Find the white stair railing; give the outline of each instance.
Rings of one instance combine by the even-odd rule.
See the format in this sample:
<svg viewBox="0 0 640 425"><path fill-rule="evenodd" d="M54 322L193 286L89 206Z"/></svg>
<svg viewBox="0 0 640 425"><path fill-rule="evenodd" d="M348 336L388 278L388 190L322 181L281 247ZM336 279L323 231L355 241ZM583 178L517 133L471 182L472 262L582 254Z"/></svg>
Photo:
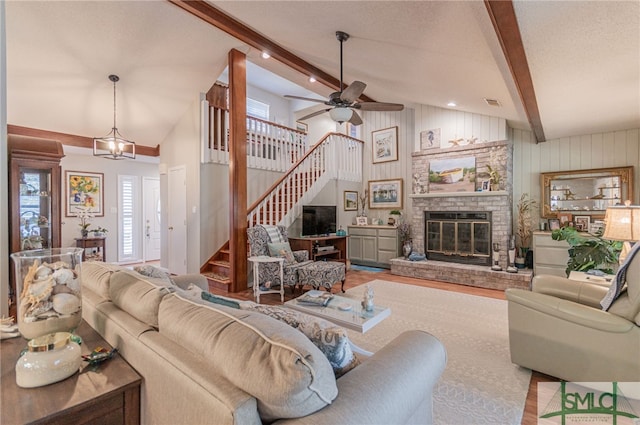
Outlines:
<svg viewBox="0 0 640 425"><path fill-rule="evenodd" d="M247 167L281 172L285 172L303 156L309 148L306 133L274 123L252 117L247 117ZM204 98L201 102L201 163L220 163L227 164L229 160L229 116L227 110L210 107L208 102Z"/></svg>
<svg viewBox="0 0 640 425"><path fill-rule="evenodd" d="M329 133L308 151L296 165L280 179L257 201L249 208L248 215L249 228L258 224L277 224L287 226L291 225L301 212L303 204L310 202L331 179L338 179L358 182L362 180L362 160L363 142L345 135L336 133Z"/></svg>

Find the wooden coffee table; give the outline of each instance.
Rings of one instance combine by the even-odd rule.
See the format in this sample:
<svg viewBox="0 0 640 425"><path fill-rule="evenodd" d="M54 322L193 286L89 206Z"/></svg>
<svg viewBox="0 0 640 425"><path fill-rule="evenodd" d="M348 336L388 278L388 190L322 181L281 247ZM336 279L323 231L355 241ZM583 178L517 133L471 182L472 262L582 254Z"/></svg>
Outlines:
<svg viewBox="0 0 640 425"><path fill-rule="evenodd" d="M330 303L325 307L306 304L298 302L298 298L285 302L284 305L295 310L318 317L322 318L343 327L364 333L379 323L391 314L391 309L387 307L376 305L373 311L368 312L361 307L360 300L356 300L342 296L334 295ZM310 291L307 293L312 293L316 292L322 295L323 291Z"/></svg>
<svg viewBox="0 0 640 425"><path fill-rule="evenodd" d="M0 424L25 424L38 423L61 424L81 423L124 424L132 425L140 423L140 392L141 378L125 360L116 354L113 358L102 363L95 369L84 362L79 372L60 382L36 388L21 388L16 385L15 367L20 351L26 347L28 341L21 337L4 340L0 343L0 357L2 386L0 408ZM112 349L84 320L75 332L83 338L82 355L88 354L97 347Z"/></svg>

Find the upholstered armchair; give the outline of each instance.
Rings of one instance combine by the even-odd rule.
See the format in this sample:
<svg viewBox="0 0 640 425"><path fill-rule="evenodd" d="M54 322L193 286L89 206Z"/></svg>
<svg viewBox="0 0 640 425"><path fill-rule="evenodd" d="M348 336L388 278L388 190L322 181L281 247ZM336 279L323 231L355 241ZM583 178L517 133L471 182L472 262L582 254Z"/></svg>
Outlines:
<svg viewBox="0 0 640 425"><path fill-rule="evenodd" d="M272 243L269 235L263 226L259 225L247 229L250 252L250 256L270 256L269 244ZM309 258L309 254L307 250L292 251L293 257L292 261L285 260L284 265L284 284L293 288L299 284L297 269L313 262ZM259 272L260 280L259 284L262 286L269 282L271 287L280 286L279 265L275 263L263 263L258 266L260 268ZM276 226L284 242L288 243L287 229L283 226Z"/></svg>
<svg viewBox="0 0 640 425"><path fill-rule="evenodd" d="M531 291L516 289L507 289L511 361L517 364L568 381L586 382L607 381L640 381L640 253L629 260L624 286L607 311L603 310L600 304L609 288L590 283L574 281L557 276L541 275L534 277Z"/></svg>

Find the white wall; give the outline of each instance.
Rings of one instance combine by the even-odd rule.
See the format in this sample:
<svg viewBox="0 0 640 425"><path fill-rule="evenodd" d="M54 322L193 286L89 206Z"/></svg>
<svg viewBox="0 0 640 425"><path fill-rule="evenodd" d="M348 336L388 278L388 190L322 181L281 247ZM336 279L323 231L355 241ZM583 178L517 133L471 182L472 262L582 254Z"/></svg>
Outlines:
<svg viewBox="0 0 640 425"><path fill-rule="evenodd" d="M201 233L200 224L201 200L200 195L201 191L200 176L200 96L197 96L183 117L172 130L165 140L161 142L160 155L161 169L166 170L173 167L184 166L186 170L187 201L187 273L198 273L200 269L200 243ZM161 221L167 224L168 198L168 185L167 176L164 171L160 174L161 197ZM167 268L169 251L167 245L167 228L163 225L161 235L162 244L161 257L161 265ZM226 189L223 196L228 197Z"/></svg>
<svg viewBox="0 0 640 425"><path fill-rule="evenodd" d="M104 217L96 217L91 220L90 228L102 227L110 230L106 235L106 258L108 262L116 262L118 258L117 254L118 242L118 175L128 175L139 176L139 187L142 191L142 177L159 177L157 158L137 156L135 160L111 160L103 158L94 157L91 150L75 148L64 146L65 155L61 161L62 194L61 217L62 227L61 246L75 246L75 239L80 237L79 218L66 216L66 171L80 171L103 174L103 192L104 196L103 205ZM140 256L142 260L142 240L139 240ZM140 226L142 235L143 224L141 221Z"/></svg>
<svg viewBox="0 0 640 425"><path fill-rule="evenodd" d="M8 204L8 167L7 144L7 105L6 101L7 97L6 74L6 40L5 17L5 2L0 2L0 193L4 194L0 198L0 316L4 317L8 316L8 312L9 252Z"/></svg>
<svg viewBox="0 0 640 425"><path fill-rule="evenodd" d="M640 204L640 129L634 129L592 134L551 140L537 144L531 131L510 129L510 137L514 143L514 165L513 169L514 179L514 204L519 199L522 193L529 193L533 199L540 201L540 173L545 172L580 170L627 166L634 166L634 177L633 188L634 204Z"/></svg>
<svg viewBox="0 0 640 425"><path fill-rule="evenodd" d="M269 121L288 127L294 128L296 127L291 125L291 114L288 100L280 96L275 95L253 86L247 84L247 97L269 105Z"/></svg>

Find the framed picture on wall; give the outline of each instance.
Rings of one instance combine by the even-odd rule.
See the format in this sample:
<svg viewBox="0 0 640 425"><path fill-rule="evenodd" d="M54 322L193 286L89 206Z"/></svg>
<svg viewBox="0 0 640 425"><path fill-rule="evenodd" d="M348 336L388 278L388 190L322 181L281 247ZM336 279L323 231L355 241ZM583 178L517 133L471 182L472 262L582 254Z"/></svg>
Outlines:
<svg viewBox="0 0 640 425"><path fill-rule="evenodd" d="M344 191L344 210L347 211L357 211L358 207L358 192L356 191Z"/></svg>
<svg viewBox="0 0 640 425"><path fill-rule="evenodd" d="M398 159L398 127L394 126L389 128L378 130L372 132L372 145L373 163L379 163L399 160Z"/></svg>
<svg viewBox="0 0 640 425"><path fill-rule="evenodd" d="M369 203L369 209L402 209L403 191L403 179L390 179L388 180L368 181Z"/></svg>
<svg viewBox="0 0 640 425"><path fill-rule="evenodd" d="M440 148L440 128L436 128L438 129L433 129L420 132L421 150L431 149L436 148Z"/></svg>
<svg viewBox="0 0 640 425"><path fill-rule="evenodd" d="M79 212L85 212L98 217L104 216L104 211L103 206L104 202L103 181L104 177L103 173L95 173L79 171L66 171L65 178L66 216L71 217L77 216Z"/></svg>

